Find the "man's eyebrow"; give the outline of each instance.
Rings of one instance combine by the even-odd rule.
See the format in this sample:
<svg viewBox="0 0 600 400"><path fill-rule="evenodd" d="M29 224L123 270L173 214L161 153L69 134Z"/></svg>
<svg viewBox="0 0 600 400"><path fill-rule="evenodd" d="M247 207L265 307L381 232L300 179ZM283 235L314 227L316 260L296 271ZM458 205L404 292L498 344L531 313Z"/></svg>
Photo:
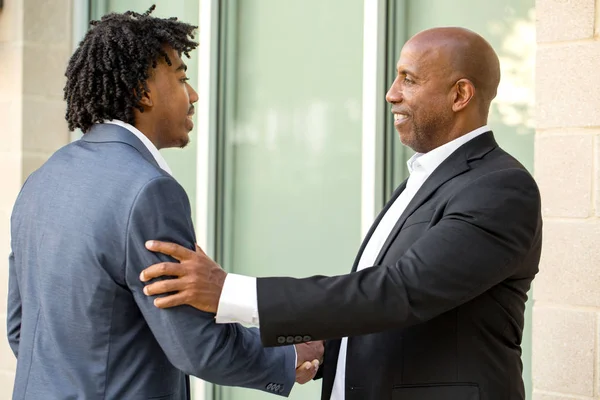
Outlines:
<svg viewBox="0 0 600 400"><path fill-rule="evenodd" d="M404 75L409 75L415 77L416 75L414 72L409 69L404 67L398 66L397 69L399 74Z"/></svg>
<svg viewBox="0 0 600 400"><path fill-rule="evenodd" d="M184 70L182 71L187 71L187 65L184 63L180 63L182 64L178 66L176 70L177 71Z"/></svg>

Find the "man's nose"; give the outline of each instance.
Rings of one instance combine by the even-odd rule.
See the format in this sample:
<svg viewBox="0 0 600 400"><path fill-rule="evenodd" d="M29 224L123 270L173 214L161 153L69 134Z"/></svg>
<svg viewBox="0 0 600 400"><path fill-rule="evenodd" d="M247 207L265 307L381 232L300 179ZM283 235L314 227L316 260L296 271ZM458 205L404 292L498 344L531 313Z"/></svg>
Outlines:
<svg viewBox="0 0 600 400"><path fill-rule="evenodd" d="M389 103L400 103L402 100L402 95L401 90L398 83L398 79L397 77L394 81L386 94L386 101Z"/></svg>
<svg viewBox="0 0 600 400"><path fill-rule="evenodd" d="M188 94L189 92L189 98L190 104L192 104L196 103L199 99L198 93L194 90L194 89L190 84Z"/></svg>

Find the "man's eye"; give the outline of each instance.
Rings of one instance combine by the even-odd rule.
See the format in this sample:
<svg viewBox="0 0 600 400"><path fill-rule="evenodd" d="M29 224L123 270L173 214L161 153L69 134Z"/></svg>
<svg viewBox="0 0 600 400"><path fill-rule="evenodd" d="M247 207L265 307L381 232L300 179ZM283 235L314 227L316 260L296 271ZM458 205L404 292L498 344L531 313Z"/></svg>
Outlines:
<svg viewBox="0 0 600 400"><path fill-rule="evenodd" d="M186 81L189 81L189 78L187 77L185 77L180 80L182 83L188 82Z"/></svg>
<svg viewBox="0 0 600 400"><path fill-rule="evenodd" d="M408 77L405 77L404 80L404 82L410 84L414 83L414 81Z"/></svg>

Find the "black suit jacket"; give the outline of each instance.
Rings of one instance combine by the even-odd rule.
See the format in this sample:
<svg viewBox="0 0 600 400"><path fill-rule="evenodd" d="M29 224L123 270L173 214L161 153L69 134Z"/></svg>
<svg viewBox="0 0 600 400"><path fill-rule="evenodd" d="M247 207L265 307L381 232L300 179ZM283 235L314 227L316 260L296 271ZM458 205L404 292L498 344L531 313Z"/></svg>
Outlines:
<svg viewBox="0 0 600 400"><path fill-rule="evenodd" d="M521 356L521 343L527 294L539 265L542 227L539 192L534 180L521 164L497 146L492 133L488 132L464 144L445 160L424 183L396 224L376 260L375 267L336 277L318 276L304 279L282 278L262 278L257 281L258 301L262 341L267 346L280 345L289 341L327 339L323 368L323 399L329 399L334 379L341 336L349 336L346 369L346 400L372 399L381 400L487 400L524 399ZM361 247L354 266L354 271L366 244L385 212L405 187L403 183L378 217Z"/></svg>

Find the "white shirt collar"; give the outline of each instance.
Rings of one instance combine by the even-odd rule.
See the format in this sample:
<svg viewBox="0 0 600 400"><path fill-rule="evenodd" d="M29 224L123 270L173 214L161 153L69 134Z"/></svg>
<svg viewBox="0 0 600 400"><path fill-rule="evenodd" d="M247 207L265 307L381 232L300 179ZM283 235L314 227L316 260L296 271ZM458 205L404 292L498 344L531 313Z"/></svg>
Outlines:
<svg viewBox="0 0 600 400"><path fill-rule="evenodd" d="M447 158L455 151L464 144L478 136L491 130L487 125L485 125L432 150L426 153L416 153L406 162L410 173L412 173L415 168L422 167L426 172L428 176Z"/></svg>
<svg viewBox="0 0 600 400"><path fill-rule="evenodd" d="M146 135L145 135L134 126L117 119L103 121L104 123L116 125L120 126L126 129L135 135L145 146L150 152L156 161L160 168L172 176L172 173L166 161L160 153L154 144L150 141Z"/></svg>

